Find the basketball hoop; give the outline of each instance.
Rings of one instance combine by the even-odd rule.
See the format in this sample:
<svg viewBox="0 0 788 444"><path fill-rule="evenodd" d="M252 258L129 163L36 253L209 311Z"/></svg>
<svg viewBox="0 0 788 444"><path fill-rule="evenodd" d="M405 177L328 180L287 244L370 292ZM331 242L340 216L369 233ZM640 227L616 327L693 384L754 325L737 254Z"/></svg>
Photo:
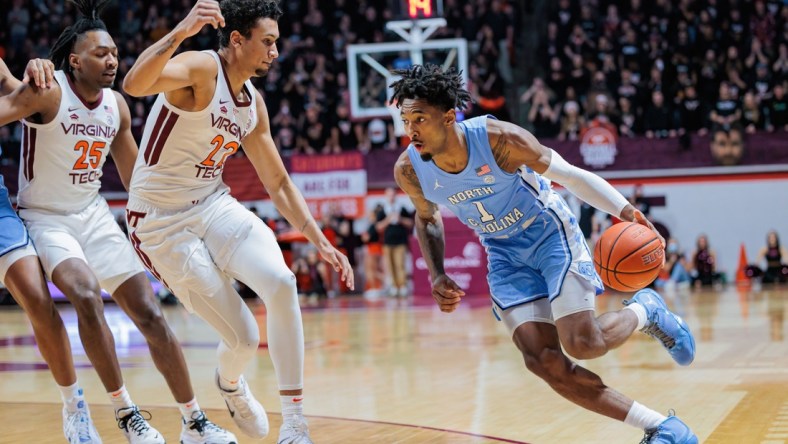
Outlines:
<svg viewBox="0 0 788 444"><path fill-rule="evenodd" d="M352 118L357 119L384 118L391 116L396 135L401 137L405 134L399 115L399 110L388 103L392 93L389 89L386 99L379 96L362 100L360 91L364 83L382 81L388 85L397 78L392 72L393 62L400 57L406 57L410 64L422 64L425 58L446 68L453 67L460 72L464 82L468 84L468 56L467 41L461 38L429 40L429 37L440 28L446 26L446 20L442 18L423 18L423 19L386 22L386 29L400 36L404 41L395 42L355 44L347 46L348 78L348 87L350 94L350 109ZM417 11L423 11L428 7L436 13L441 5L441 0L414 0Z"/></svg>

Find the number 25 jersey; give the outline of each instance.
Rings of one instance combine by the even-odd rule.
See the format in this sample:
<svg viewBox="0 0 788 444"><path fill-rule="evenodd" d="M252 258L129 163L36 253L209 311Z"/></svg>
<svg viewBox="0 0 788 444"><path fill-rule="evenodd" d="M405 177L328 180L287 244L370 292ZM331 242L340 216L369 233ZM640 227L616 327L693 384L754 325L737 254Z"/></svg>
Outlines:
<svg viewBox="0 0 788 444"><path fill-rule="evenodd" d="M84 210L97 196L101 183L102 169L112 143L120 127L120 117L115 94L108 88L103 89L98 100L90 105L76 93L70 77L64 71L55 71L54 76L61 91L61 100L57 114L53 120L45 124L35 123L24 119L20 161L18 203L19 207L69 213Z"/></svg>
<svg viewBox="0 0 788 444"><path fill-rule="evenodd" d="M158 95L148 117L131 181L130 192L131 196L162 208L181 208L205 198L223 186L222 174L226 160L239 149L241 141L257 124L255 89L249 80L245 81L243 89L244 100L239 100L232 92L220 56L215 51L204 51L213 57L218 69L214 95L209 105L201 111L191 112L180 110L168 102L163 92Z"/></svg>

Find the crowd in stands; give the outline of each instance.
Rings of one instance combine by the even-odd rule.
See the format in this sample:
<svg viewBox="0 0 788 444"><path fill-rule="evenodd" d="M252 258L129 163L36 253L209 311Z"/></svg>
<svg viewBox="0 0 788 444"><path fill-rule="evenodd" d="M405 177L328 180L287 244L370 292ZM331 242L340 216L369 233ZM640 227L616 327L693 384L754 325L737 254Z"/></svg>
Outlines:
<svg viewBox="0 0 788 444"><path fill-rule="evenodd" d="M385 1L311 0L283 0L281 4L284 14L279 23L281 37L278 43L279 57L266 77L253 81L266 100L272 123L272 134L283 155L298 153L333 153L349 150L398 149L392 125L379 119L355 120L350 117L346 47L352 44L401 41L400 37L385 30L385 23L392 18ZM473 66L469 84L477 98L478 112L503 112L503 76L511 77L511 73L500 74L498 66L508 66L509 52L514 50L514 27L520 15L514 8L515 3L501 0L446 0L445 5L449 26L438 31L434 38L466 37L471 43ZM3 24L0 28L0 54L14 73L20 74L30 58L47 57L51 45L64 28L73 22L77 14L73 5L63 0L0 0ZM169 32L193 6L193 0L116 0L111 2L102 16L119 49L120 60L116 84L120 85L138 54ZM155 97L140 99L126 97L132 112L133 133L139 141L147 113ZM216 31L207 25L202 32L182 43L181 50L216 48ZM17 147L20 137L20 125L0 129L0 145ZM385 95L385 80L379 76L375 82L362 85L362 93L370 96ZM6 149L6 158L18 156L17 150ZM394 54L389 62L393 68L398 56Z"/></svg>
<svg viewBox="0 0 788 444"><path fill-rule="evenodd" d="M788 3L776 0L559 0L549 21L538 59L544 71L521 96L521 101L529 106L528 118L537 137L576 141L588 126L605 126L622 137L645 136L651 138L679 137L685 147L691 134L704 134L715 129L745 131L785 131L788 127L788 113L785 95L788 78Z"/></svg>
<svg viewBox="0 0 788 444"><path fill-rule="evenodd" d="M511 71L516 59L517 32L541 32L539 51L527 63L538 63L537 75L519 99L528 107L527 121L538 138L576 140L588 126L607 126L620 136L679 137L686 144L691 133L703 134L717 128L748 132L785 130L788 124L785 93L788 79L788 7L780 0L562 0L552 5L545 29L522 29L520 2L501 0L444 0L444 15L448 24L431 38L466 38L470 44L469 87L475 101L466 116L491 113L505 120L511 117L505 95L506 86L516 82ZM393 15L384 1L310 1L283 0L278 62L265 78L255 80L269 107L274 138L284 155L296 153L333 153L349 150L395 149L398 145L390 121L353 119L350 115L346 47L351 44L402 41L384 27ZM46 57L55 38L77 16L72 4L61 0L1 0L4 24L0 29L0 54L15 73L20 73L29 58ZM139 53L170 30L192 6L192 0L113 0L103 16L120 49L119 84ZM141 138L145 117L153 98L127 99L131 105L134 135ZM182 50L215 48L215 30L206 26L201 33L183 43ZM377 100L385 94L385 79L371 76L360 88L362 96ZM0 129L0 145L15 146L19 139L19 125ZM407 54L393 54L385 62L391 68L407 66ZM6 156L19 156L14 150L7 150Z"/></svg>

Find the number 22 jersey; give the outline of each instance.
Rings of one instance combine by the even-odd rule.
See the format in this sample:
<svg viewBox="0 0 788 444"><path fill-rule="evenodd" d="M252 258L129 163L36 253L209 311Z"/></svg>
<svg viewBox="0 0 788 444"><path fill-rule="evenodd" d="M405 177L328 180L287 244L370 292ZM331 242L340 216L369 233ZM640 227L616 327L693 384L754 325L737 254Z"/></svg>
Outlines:
<svg viewBox="0 0 788 444"><path fill-rule="evenodd" d="M57 114L53 120L45 124L38 124L27 119L23 121L23 133L20 161L18 203L19 207L69 213L77 212L87 207L98 195L103 166L114 138L120 127L120 117L115 94L108 88L103 89L98 100L90 104L77 94L69 75L62 71L56 71L54 77L61 89L61 100Z"/></svg>
<svg viewBox="0 0 788 444"><path fill-rule="evenodd" d="M210 104L204 110L193 112L183 111L168 102L163 92L159 94L148 116L141 145L135 165L130 188L130 195L161 208L182 208L205 198L225 186L221 178L226 160L239 149L242 140L257 124L255 89L248 79L244 84L243 91L244 99L240 100L232 93L227 75L218 54L213 51L204 51L212 56L218 67L215 92Z"/></svg>

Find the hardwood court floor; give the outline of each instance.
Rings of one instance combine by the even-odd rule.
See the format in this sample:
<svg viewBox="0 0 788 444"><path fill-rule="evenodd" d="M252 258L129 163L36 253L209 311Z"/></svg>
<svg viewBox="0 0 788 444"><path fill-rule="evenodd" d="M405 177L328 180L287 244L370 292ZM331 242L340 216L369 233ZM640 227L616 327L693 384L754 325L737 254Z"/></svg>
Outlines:
<svg viewBox="0 0 788 444"><path fill-rule="evenodd" d="M304 307L306 407L315 443L483 443L588 444L636 443L642 438L640 431L574 407L525 370L518 353L483 299L463 301L463 307L449 316L430 306L416 306L405 300L332 299L323 307ZM740 290L733 287L718 291L669 293L666 298L673 309L683 315L695 333L698 350L695 362L687 368L676 366L659 344L638 332L623 346L598 359L581 363L601 375L606 383L658 411L676 410L706 444L788 443L788 348L785 341L785 316L788 288ZM0 309L0 443L62 443L59 394L34 344L30 325L18 307ZM166 307L166 316L184 347L199 402L212 420L236 432L242 442L275 443L280 422L278 397L272 366L264 344L246 374L253 392L268 409L273 433L265 441L246 440L233 424L213 384L217 337L202 321L178 307ZM110 303L105 310L115 337L127 387L136 403L154 414L152 423L174 444L180 432L179 414L161 376L151 362L144 340L118 308ZM75 316L69 305L59 305L71 339L80 379L104 443L123 443L106 396L79 343ZM598 311L618 310L623 295L613 293L598 297ZM264 325L264 309L253 303L260 322Z"/></svg>

